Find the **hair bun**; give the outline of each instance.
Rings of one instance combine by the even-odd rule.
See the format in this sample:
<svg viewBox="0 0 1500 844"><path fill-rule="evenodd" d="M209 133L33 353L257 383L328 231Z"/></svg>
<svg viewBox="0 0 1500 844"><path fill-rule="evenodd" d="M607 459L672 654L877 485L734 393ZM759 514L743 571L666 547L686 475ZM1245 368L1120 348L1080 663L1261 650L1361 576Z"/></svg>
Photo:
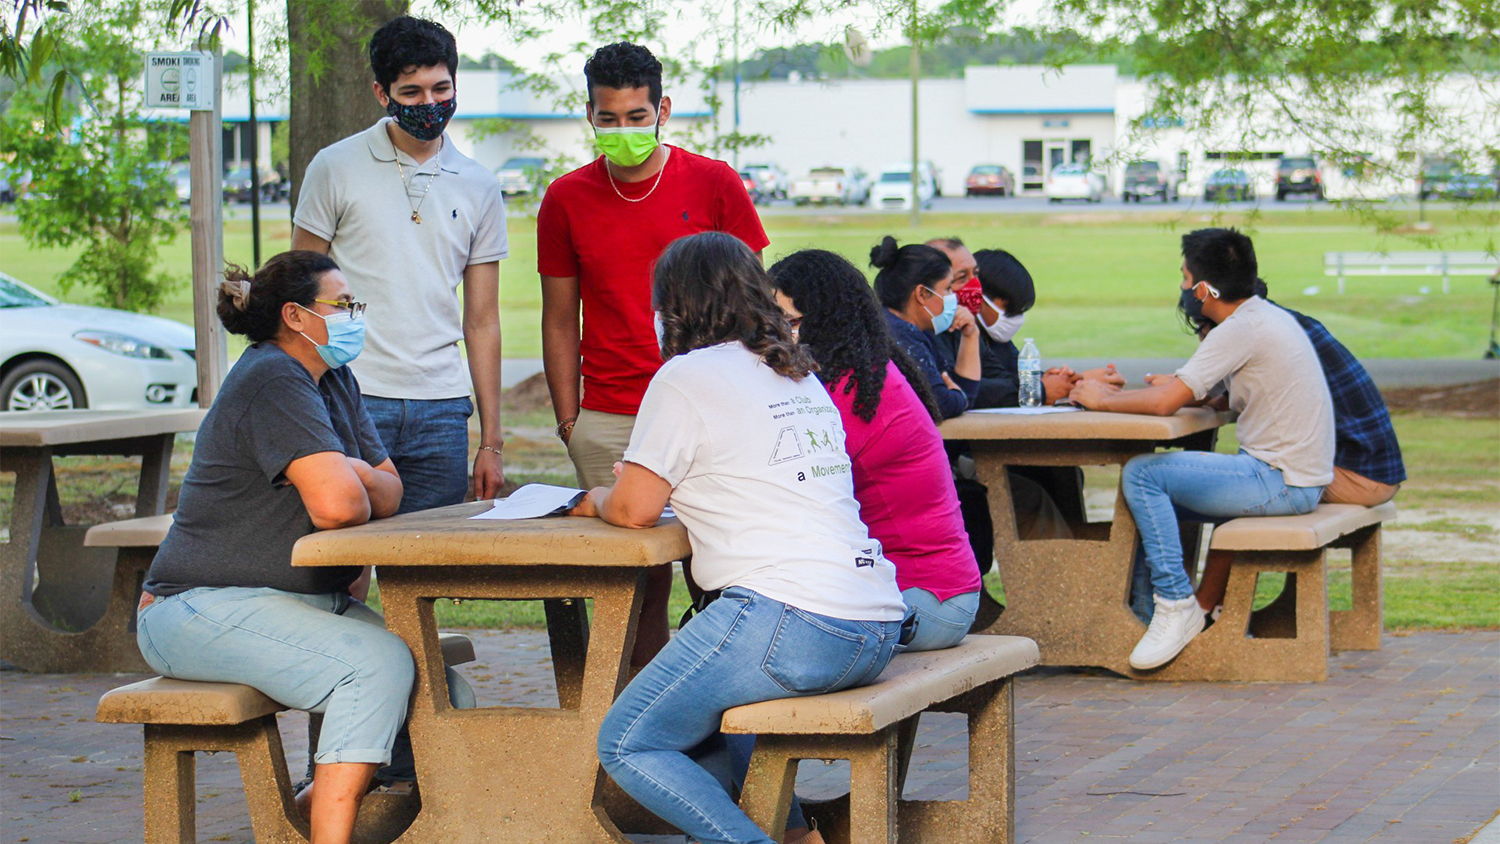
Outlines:
<svg viewBox="0 0 1500 844"><path fill-rule="evenodd" d="M899 256L899 247L894 237L888 235L883 238L880 244L871 249L871 264L876 267L882 269L895 265Z"/></svg>

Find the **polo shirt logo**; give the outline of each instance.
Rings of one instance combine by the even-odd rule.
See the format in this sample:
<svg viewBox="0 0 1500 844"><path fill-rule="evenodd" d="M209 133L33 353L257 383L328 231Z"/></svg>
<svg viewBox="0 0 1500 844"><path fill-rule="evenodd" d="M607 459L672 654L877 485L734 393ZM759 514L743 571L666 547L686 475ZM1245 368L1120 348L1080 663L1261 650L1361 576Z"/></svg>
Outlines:
<svg viewBox="0 0 1500 844"><path fill-rule="evenodd" d="M685 223L689 220L689 211L684 210L682 214L682 218Z"/></svg>

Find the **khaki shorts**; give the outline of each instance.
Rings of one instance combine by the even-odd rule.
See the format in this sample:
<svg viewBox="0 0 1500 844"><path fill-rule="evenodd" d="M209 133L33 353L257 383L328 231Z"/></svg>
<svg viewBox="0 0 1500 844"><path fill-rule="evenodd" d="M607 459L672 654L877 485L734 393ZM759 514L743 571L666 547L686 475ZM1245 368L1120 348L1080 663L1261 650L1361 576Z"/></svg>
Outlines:
<svg viewBox="0 0 1500 844"><path fill-rule="evenodd" d="M629 443L635 419L635 415L615 414L581 409L567 444L568 454L575 467L580 487L590 489L599 486L612 486L615 481L613 465L621 460Z"/></svg>
<svg viewBox="0 0 1500 844"><path fill-rule="evenodd" d="M1325 487L1322 496L1322 501L1327 503L1350 504L1373 507L1391 500L1399 489L1399 485L1390 485L1374 481L1363 476L1342 468L1334 467L1334 481Z"/></svg>

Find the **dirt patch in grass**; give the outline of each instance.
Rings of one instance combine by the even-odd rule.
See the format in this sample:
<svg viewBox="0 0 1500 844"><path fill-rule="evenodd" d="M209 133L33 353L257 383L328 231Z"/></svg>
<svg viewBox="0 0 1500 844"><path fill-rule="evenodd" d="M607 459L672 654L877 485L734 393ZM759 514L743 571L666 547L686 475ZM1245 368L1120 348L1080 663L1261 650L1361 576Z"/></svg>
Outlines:
<svg viewBox="0 0 1500 844"><path fill-rule="evenodd" d="M1382 394L1391 412L1404 411L1469 418L1483 418L1500 419L1500 379L1491 379L1475 383L1437 387L1419 387L1382 390Z"/></svg>
<svg viewBox="0 0 1500 844"><path fill-rule="evenodd" d="M543 373L538 372L501 393L502 419L512 413L527 413L551 408L550 393Z"/></svg>

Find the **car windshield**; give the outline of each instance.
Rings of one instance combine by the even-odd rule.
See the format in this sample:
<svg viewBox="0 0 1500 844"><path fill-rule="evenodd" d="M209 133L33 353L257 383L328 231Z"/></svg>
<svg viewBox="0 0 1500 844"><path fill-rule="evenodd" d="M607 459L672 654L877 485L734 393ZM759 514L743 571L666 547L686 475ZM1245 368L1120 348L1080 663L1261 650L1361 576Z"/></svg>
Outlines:
<svg viewBox="0 0 1500 844"><path fill-rule="evenodd" d="M1283 158L1280 165L1284 169L1310 169L1316 167L1314 159L1310 158Z"/></svg>
<svg viewBox="0 0 1500 844"><path fill-rule="evenodd" d="M1220 182L1235 182L1243 180L1243 173L1238 170L1227 169L1218 171L1211 177L1211 181Z"/></svg>
<svg viewBox="0 0 1500 844"><path fill-rule="evenodd" d="M1127 177L1136 176L1153 176L1159 173L1160 169L1160 165L1155 162L1138 162L1130 164L1127 168Z"/></svg>
<svg viewBox="0 0 1500 844"><path fill-rule="evenodd" d="M1080 176L1084 175L1086 171L1081 165L1073 164L1059 166L1052 171L1054 176Z"/></svg>
<svg viewBox="0 0 1500 844"><path fill-rule="evenodd" d="M24 287L6 278L0 278L0 308L12 308L45 306L51 303L28 290Z"/></svg>
<svg viewBox="0 0 1500 844"><path fill-rule="evenodd" d="M909 171L886 171L881 174L880 181L884 183L899 183L904 182L909 183L911 180L911 175Z"/></svg>
<svg viewBox="0 0 1500 844"><path fill-rule="evenodd" d="M535 169L540 168L544 165L544 160L540 158L530 157L523 157L521 158L512 158L508 160L503 164L501 169L509 170L526 169Z"/></svg>
<svg viewBox="0 0 1500 844"><path fill-rule="evenodd" d="M1424 175L1428 177L1439 177L1451 175L1462 171L1457 162L1448 160L1439 160L1427 164L1424 170Z"/></svg>
<svg viewBox="0 0 1500 844"><path fill-rule="evenodd" d="M248 181L250 178L250 170L247 168L238 168L229 172L225 177L225 181Z"/></svg>
<svg viewBox="0 0 1500 844"><path fill-rule="evenodd" d="M846 174L842 168L820 168L811 171L809 175L814 178L841 178Z"/></svg>
<svg viewBox="0 0 1500 844"><path fill-rule="evenodd" d="M977 175L998 175L1001 171L1001 167L993 165L981 165L973 168L972 174Z"/></svg>

